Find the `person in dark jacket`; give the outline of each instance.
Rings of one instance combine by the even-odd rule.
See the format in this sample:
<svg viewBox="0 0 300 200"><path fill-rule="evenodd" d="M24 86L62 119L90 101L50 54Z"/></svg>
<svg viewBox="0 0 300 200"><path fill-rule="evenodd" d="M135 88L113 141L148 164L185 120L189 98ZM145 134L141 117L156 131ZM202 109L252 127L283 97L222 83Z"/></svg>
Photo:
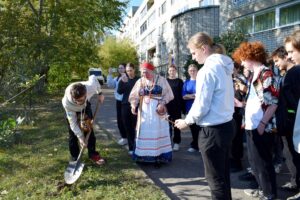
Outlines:
<svg viewBox="0 0 300 200"><path fill-rule="evenodd" d="M120 80L121 76L125 74L125 65L127 64L120 64L118 68L118 76L114 77L112 76L113 70L114 69L110 68L108 70L109 73L107 77L107 86L110 88L114 89L114 94L116 101L117 122L118 128L120 133L121 139L118 140L118 144L121 145L126 145L127 143L126 133L125 128L123 125L122 119L121 108L122 105L121 104L123 96L117 92L118 88L118 84Z"/></svg>
<svg viewBox="0 0 300 200"><path fill-rule="evenodd" d="M297 66L292 67L291 69L287 71L281 91L281 93L283 100L286 104L286 108L288 113L285 122L287 124L289 124L290 129L288 129L289 133L287 135L287 141L293 157L293 161L297 169L296 178L296 182L299 189L300 187L300 154L295 151L293 143L293 129L295 121L296 113L300 96L300 39L300 30L293 33L285 39L284 44L285 42L285 48L288 54L288 58ZM295 196L288 198L288 200L296 199L300 199L300 190Z"/></svg>
<svg viewBox="0 0 300 200"><path fill-rule="evenodd" d="M129 62L126 66L126 74L123 74L120 78L120 82L119 80L117 92L123 96L121 104L121 108L122 120L125 130L127 136L129 151L129 155L133 155L132 154L134 150L135 130L137 118L137 116L132 114L131 109L130 103L128 101L129 95L133 87L138 79L139 78L135 76L135 68L133 64Z"/></svg>
<svg viewBox="0 0 300 200"><path fill-rule="evenodd" d="M286 73L287 72L294 67L294 63L291 62L288 58L288 54L285 49L284 46L281 46L272 52L271 56L273 60L276 67L281 71L285 72L285 73L280 80L279 85L279 94L278 107L276 111L277 133L278 136L281 136L283 145L284 145L283 152L283 154L285 158L285 162L289 170L291 175L290 182L288 182L282 186L281 187L282 189L290 191L294 191L297 189L296 178L296 173L297 173L295 165L294 165L292 153L290 149L291 145L288 145L288 139L290 143L291 141L291 131L292 130L288 131L289 127L285 127L286 125L285 121L288 114L288 112L284 98L283 92L281 92L283 86Z"/></svg>
<svg viewBox="0 0 300 200"><path fill-rule="evenodd" d="M174 97L175 98L166 105L168 112L170 121L174 121L181 118L181 114L183 110L184 104L184 102L182 96L183 81L179 78L176 78L177 71L176 66L172 64L172 65L169 66L168 71L168 75L169 75L167 79L168 82L171 87ZM174 143L173 147L173 151L178 151L179 149L179 145L181 142L181 132L178 128L174 127L172 123L169 123L170 129L170 134L172 138L173 128L174 130L173 143Z"/></svg>

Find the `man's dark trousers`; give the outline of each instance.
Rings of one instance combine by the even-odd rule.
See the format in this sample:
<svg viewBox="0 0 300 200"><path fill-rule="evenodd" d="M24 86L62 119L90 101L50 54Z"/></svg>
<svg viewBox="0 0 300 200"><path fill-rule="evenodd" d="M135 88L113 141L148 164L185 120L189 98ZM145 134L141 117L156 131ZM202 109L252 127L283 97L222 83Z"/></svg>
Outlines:
<svg viewBox="0 0 300 200"><path fill-rule="evenodd" d="M230 172L229 167L230 163L229 158L232 140L235 134L234 126L234 122L232 119L231 121L215 126L201 127L199 138L199 146L202 156L204 163L205 171L205 175L208 183L211 190L211 196L213 200L231 200Z"/></svg>
<svg viewBox="0 0 300 200"><path fill-rule="evenodd" d="M77 137L71 129L68 120L67 121L68 125L69 137L69 149L73 160L76 160L79 154L80 150L79 144L78 143L78 139ZM90 134L87 147L88 149L88 154L90 159L93 155L95 155L99 154L99 153L95 151L96 139L94 134L93 127L91 133L92 134ZM82 113L85 113L91 120L93 117L93 116L91 108L91 105L88 101L84 112ZM81 113L77 113L77 116L81 117L80 116ZM85 133L85 137L86 135L88 133Z"/></svg>

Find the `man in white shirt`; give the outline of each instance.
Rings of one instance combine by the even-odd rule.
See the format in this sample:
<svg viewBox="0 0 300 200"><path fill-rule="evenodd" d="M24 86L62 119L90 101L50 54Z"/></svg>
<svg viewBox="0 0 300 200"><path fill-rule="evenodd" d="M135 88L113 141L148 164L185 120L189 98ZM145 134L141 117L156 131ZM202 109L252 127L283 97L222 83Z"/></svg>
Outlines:
<svg viewBox="0 0 300 200"><path fill-rule="evenodd" d="M196 83L196 91L195 100L188 114L184 120L180 119L175 121L175 126L180 129L186 128L190 124L195 123L201 127L199 138L199 148L201 152L204 163L206 178L211 190L211 195L213 200L217 200L221 199L228 200L232 200L231 193L229 163L229 154L231 147L232 140L235 134L234 129L233 115L234 109L234 93L232 76L233 70L233 61L227 56L214 53L215 45L209 35L200 32L196 34L189 40L188 45L193 58L200 64L204 64L197 74Z"/></svg>

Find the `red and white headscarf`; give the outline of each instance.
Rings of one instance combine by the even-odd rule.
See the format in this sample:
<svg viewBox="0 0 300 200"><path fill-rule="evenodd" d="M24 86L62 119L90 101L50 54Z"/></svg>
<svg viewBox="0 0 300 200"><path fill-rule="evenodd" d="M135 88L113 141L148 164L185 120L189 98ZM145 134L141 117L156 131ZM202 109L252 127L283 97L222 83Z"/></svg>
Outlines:
<svg viewBox="0 0 300 200"><path fill-rule="evenodd" d="M156 68L150 63L146 62L145 62L141 64L140 67L141 68L145 68L152 71Z"/></svg>

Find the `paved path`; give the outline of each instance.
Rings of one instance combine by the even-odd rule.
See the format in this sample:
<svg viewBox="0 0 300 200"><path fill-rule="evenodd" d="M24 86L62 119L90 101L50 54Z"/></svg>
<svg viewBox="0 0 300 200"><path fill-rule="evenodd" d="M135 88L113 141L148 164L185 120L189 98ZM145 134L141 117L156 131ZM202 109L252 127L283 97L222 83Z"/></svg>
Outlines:
<svg viewBox="0 0 300 200"><path fill-rule="evenodd" d="M169 164L157 169L152 165L140 165L141 169L150 177L155 184L162 188L165 192L172 200L181 199L191 200L195 199L200 200L205 200L210 199L210 193L206 180L205 182L203 164L200 152L191 153L187 152L191 138L191 133L187 130L182 133L182 142L180 145L180 150L173 153L173 161ZM115 102L112 89L102 89L105 96L105 103L100 107L99 116L97 116L97 122L100 123L101 128L106 129L117 141L120 137L118 130L116 120ZM248 183L239 180L237 176L245 172L240 172L231 174L232 197L236 200L245 200L256 199L245 196L243 191L247 186ZM278 177L278 185L283 184L289 177L285 169L285 173L281 173ZM286 197L293 195L290 193L285 193L278 188L278 199L286 199ZM127 151L125 147L123 151ZM246 159L243 160L246 164Z"/></svg>

